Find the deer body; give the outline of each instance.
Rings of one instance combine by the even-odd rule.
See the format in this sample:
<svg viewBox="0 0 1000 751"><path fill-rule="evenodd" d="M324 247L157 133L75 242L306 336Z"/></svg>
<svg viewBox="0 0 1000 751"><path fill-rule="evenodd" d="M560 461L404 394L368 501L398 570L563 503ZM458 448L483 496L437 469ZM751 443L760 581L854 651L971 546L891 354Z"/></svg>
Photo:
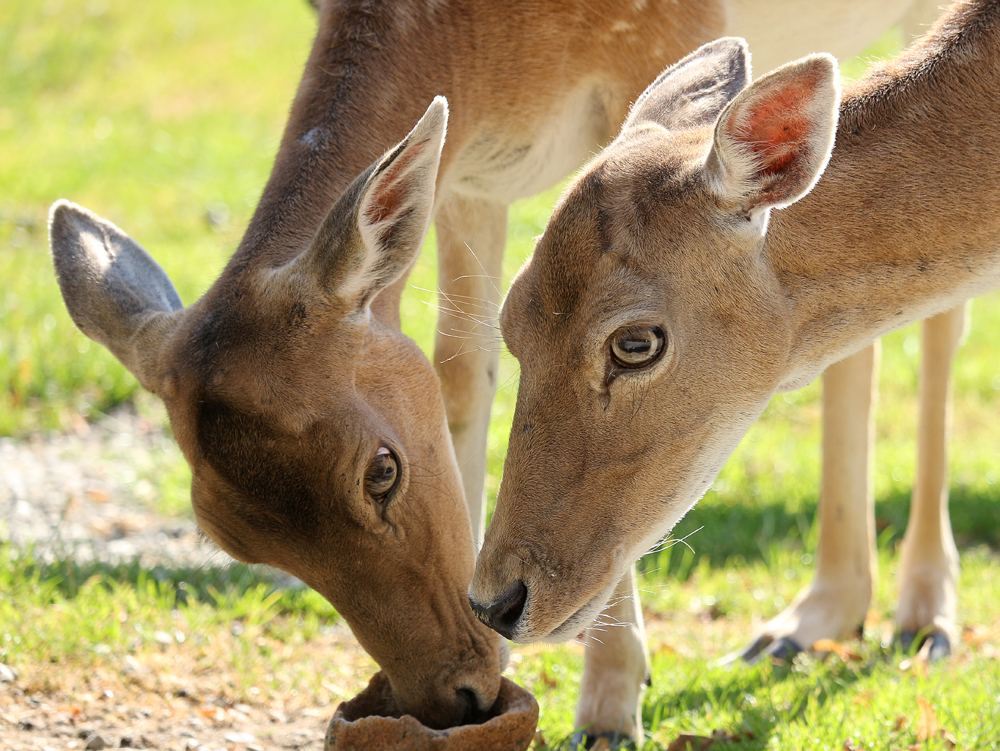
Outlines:
<svg viewBox="0 0 1000 751"><path fill-rule="evenodd" d="M442 312L434 369L399 331L399 296L432 206L419 202L420 189L432 197L439 242L440 285L447 299L500 303L491 277L499 276L509 202L550 186L613 137L636 97L660 70L700 44L744 25L773 65L800 51L823 49L854 55L903 14L926 15L930 2L826 3L837 23L795 5L755 0L484 2L330 0L321 4L318 31L268 183L243 239L220 278L203 298L185 310L162 270L120 230L81 208L59 203L52 214L52 245L67 305L84 332L110 347L149 389L164 398L175 434L195 474L191 493L200 525L235 558L279 565L316 588L343 613L361 642L385 669L404 708L428 723L443 725L465 719L490 705L498 680L499 648L464 603L474 547L482 535L486 432L496 379L497 354L467 344L469 317L463 309ZM637 734L638 696L648 667L633 583L626 573L614 617L637 624L593 641L577 721L583 727ZM447 138L441 148L419 135L445 127L426 105L441 94L449 103ZM397 476L407 503L386 503L377 491ZM472 530L454 504L468 498ZM414 206L414 221L395 209ZM434 527L435 513L449 521Z"/></svg>
<svg viewBox="0 0 1000 751"><path fill-rule="evenodd" d="M560 202L535 254L512 284L500 318L504 336L522 366L521 385L501 492L471 588L474 599L488 603L521 586L523 608L507 615L503 630L519 639L564 638L596 616L625 567L667 531L696 502L773 393L808 383L826 368L897 326L944 311L1000 284L1000 170L996 145L1000 67L1000 2L959 2L926 39L850 88L840 108L833 60L818 55L784 67L749 86L748 57L739 39L710 44L661 76L638 100L620 136L581 175ZM958 564L944 506L936 519L925 497L921 520L904 545L903 584L902 627L953 628L954 589L944 585ZM952 353L961 327L945 320L938 357ZM931 412L921 417L921 440L947 423L947 413ZM928 483L946 498L940 461L928 462ZM936 590L924 600L913 592L923 588ZM552 485L552 466L559 466L558 488ZM933 387L946 394L947 376Z"/></svg>

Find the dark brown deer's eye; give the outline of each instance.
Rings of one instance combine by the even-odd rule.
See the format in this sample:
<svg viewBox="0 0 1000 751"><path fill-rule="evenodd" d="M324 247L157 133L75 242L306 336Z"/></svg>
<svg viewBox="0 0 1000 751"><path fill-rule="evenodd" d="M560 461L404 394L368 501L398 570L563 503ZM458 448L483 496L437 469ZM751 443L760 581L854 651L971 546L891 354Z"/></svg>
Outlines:
<svg viewBox="0 0 1000 751"><path fill-rule="evenodd" d="M630 327L618 330L612 337L610 344L612 361L619 367L629 369L640 368L651 364L656 361L665 349L666 342L664 333L659 327L641 328Z"/></svg>
<svg viewBox="0 0 1000 751"><path fill-rule="evenodd" d="M377 452L367 471L365 478L365 488L368 494L374 499L380 501L384 500L396 486L399 475L398 461L392 451L385 447L380 447Z"/></svg>

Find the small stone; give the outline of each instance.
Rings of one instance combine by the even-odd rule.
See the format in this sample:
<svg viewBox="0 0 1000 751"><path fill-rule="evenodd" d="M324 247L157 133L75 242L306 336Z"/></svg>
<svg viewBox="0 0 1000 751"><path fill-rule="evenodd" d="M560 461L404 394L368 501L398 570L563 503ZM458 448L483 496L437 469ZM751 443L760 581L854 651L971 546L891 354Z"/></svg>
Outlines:
<svg viewBox="0 0 1000 751"><path fill-rule="evenodd" d="M174 639L169 633L162 631L156 631L154 634L155 641L161 644L166 645L173 643Z"/></svg>
<svg viewBox="0 0 1000 751"><path fill-rule="evenodd" d="M84 747L88 751L100 751L109 747L109 744L105 741L101 735L95 733L89 737Z"/></svg>
<svg viewBox="0 0 1000 751"><path fill-rule="evenodd" d="M242 732L228 732L224 737L226 742L234 743L249 744L253 743L257 740L254 734Z"/></svg>
<svg viewBox="0 0 1000 751"><path fill-rule="evenodd" d="M0 683L13 683L16 679L16 673L11 668L0 662Z"/></svg>

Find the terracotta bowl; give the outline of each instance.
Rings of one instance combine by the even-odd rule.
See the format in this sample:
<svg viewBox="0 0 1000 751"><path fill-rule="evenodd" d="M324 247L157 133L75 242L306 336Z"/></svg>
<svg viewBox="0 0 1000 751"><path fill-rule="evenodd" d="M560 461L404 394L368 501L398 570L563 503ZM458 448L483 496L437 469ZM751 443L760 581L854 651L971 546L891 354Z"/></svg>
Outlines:
<svg viewBox="0 0 1000 751"><path fill-rule="evenodd" d="M524 751L533 739L538 719L538 705L531 694L506 678L502 678L498 698L492 709L490 718L480 724L459 726L442 730L428 728L410 715L402 715L393 697L388 679L380 671L371 680L367 688L350 701L341 704L336 711L326 734L324 751L380 751L390 749L404 751Z"/></svg>

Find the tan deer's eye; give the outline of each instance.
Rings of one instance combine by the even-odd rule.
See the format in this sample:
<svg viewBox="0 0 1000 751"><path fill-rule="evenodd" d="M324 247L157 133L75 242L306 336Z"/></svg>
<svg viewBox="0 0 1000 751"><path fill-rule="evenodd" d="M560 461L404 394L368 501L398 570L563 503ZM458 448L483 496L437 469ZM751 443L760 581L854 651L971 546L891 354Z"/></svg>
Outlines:
<svg viewBox="0 0 1000 751"><path fill-rule="evenodd" d="M392 451L385 447L380 447L377 452L366 473L365 480L365 489L372 498L379 501L384 500L395 487L397 483L399 475L398 461Z"/></svg>
<svg viewBox="0 0 1000 751"><path fill-rule="evenodd" d="M619 367L629 369L639 368L650 365L658 359L665 349L666 342L664 333L659 327L641 328L630 328L619 329L612 337L610 344L612 361Z"/></svg>

